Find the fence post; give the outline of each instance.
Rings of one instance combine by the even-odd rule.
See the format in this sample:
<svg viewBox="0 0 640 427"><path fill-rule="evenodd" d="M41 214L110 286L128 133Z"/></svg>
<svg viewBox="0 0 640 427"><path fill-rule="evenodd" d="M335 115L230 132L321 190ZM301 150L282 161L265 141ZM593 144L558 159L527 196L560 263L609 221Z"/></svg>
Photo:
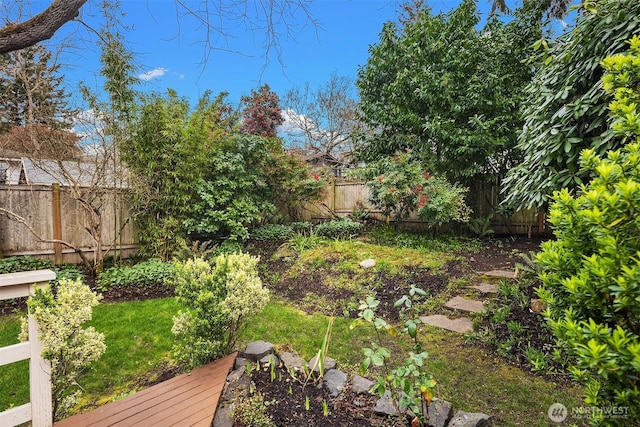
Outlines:
<svg viewBox="0 0 640 427"><path fill-rule="evenodd" d="M29 359L29 374L30 402L24 405L0 412L0 425L20 425L29 421L33 427L51 427L53 423L52 395L50 378L51 372L50 363L41 356L43 343L39 340L36 321L28 312L28 341L0 348L0 366L19 361ZM36 286L44 286L56 277L55 273L50 270L40 270L27 272L3 274L0 275L0 300L29 296L33 294Z"/></svg>
<svg viewBox="0 0 640 427"><path fill-rule="evenodd" d="M52 209L53 231L53 238L56 240L62 240L61 208L60 188L58 183L52 183ZM62 244L58 242L54 242L54 261L56 265L60 265L63 263L62 252Z"/></svg>

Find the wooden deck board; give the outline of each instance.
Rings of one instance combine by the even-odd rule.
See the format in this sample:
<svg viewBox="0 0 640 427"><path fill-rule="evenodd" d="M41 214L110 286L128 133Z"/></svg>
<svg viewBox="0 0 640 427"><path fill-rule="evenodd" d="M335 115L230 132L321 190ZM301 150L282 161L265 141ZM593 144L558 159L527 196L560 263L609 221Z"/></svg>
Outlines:
<svg viewBox="0 0 640 427"><path fill-rule="evenodd" d="M200 426L205 427L210 426L228 374L233 367L236 355L235 353L207 365L158 384L119 401L107 404L87 413L75 415L54 424L54 427L81 427L88 426L96 427L159 426Z"/></svg>

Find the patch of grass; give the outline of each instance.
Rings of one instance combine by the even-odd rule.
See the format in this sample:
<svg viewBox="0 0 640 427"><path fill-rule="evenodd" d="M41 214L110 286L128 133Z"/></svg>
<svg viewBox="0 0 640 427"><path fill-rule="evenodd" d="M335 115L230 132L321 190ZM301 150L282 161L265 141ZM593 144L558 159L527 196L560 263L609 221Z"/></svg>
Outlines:
<svg viewBox="0 0 640 427"><path fill-rule="evenodd" d="M141 301L133 301L114 304L101 304L94 309L93 320L88 324L105 334L106 352L79 381L85 390L83 397L83 403L101 404L109 402L122 393L128 393L138 388L136 384L142 376L148 377L148 373L155 370L170 359L170 353L174 340L171 330L173 323L172 319L181 307L174 297Z"/></svg>
<svg viewBox="0 0 640 427"><path fill-rule="evenodd" d="M151 381L150 374L167 365L170 360L170 352L174 339L171 330L173 317L181 308L174 298L166 298L110 304L101 304L94 309L93 320L86 324L93 326L100 332L104 333L107 349L103 356L80 377L78 382L84 390L80 406L92 406L104 404L135 391L139 389L140 377ZM29 399L28 378L28 360L0 367L0 410L26 403ZM0 317L0 345L5 346L16 342L19 331L19 315Z"/></svg>
<svg viewBox="0 0 640 427"><path fill-rule="evenodd" d="M569 407L577 407L582 405L580 388L566 385L561 385L525 372L499 358L487 354L482 347L464 344L464 336L424 326L420 330L422 347L429 353L428 368L437 380L436 396L451 401L457 409L473 412L483 412L496 417L495 425L508 426L549 426L547 411L552 403L560 402ZM269 304L265 310L241 335L241 345L256 340L265 340L291 349L307 360L314 356L321 345L329 319L322 315L309 315L283 302L276 301ZM361 349L376 340L373 328L361 325L353 329L348 328L353 323L349 319L335 318L328 356L337 360L342 368L355 373L363 357ZM399 363L411 346L408 342L388 341L383 344L391 349L393 361Z"/></svg>
<svg viewBox="0 0 640 427"><path fill-rule="evenodd" d="M7 365L0 366L0 411L24 404L29 402L29 391L28 387L29 379L29 375L28 360L18 362ZM18 336L20 332L20 315L16 315L0 316L0 346L6 346L19 343Z"/></svg>
<svg viewBox="0 0 640 427"><path fill-rule="evenodd" d="M427 268L436 272L443 267L446 263L455 259L452 255L441 252L431 252L423 250L375 245L360 241L329 241L324 244L301 252L294 268L307 265L314 265L318 259L335 262L333 269L345 272L359 272L363 271L359 264L362 260L369 258L376 260L376 265L372 270L376 272L386 272L392 274L398 274L403 267L414 267Z"/></svg>

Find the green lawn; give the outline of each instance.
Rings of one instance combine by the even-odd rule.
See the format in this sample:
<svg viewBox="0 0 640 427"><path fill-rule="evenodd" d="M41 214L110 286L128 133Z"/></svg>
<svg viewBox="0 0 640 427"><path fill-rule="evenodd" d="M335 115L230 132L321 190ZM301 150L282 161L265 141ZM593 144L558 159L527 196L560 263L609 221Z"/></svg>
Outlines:
<svg viewBox="0 0 640 427"><path fill-rule="evenodd" d="M549 426L546 410L552 403L559 402L568 407L580 406L580 389L559 384L524 372L487 352L482 347L465 343L459 335L425 327L421 332L424 348L431 353L429 368L438 382L435 395L453 402L457 409L489 413L497 417L496 425L513 426ZM95 310L91 324L106 335L107 350L101 359L79 380L85 391L83 406L88 407L118 399L137 390L140 378L151 379L170 359L170 351L173 341L171 332L172 318L180 308L173 298L100 305ZM240 335L239 346L258 339L269 341L279 346L286 346L308 359L314 355L321 344L329 319L322 315L309 315L284 302L272 301L258 318L254 319ZM350 329L351 319L335 318L329 355L337 360L343 369L356 373L361 357L361 348L374 340L374 331L365 325ZM0 369L0 410L28 401L27 364L23 362ZM20 319L16 316L0 317L0 346L16 342ZM409 345L398 341L385 343L398 360Z"/></svg>

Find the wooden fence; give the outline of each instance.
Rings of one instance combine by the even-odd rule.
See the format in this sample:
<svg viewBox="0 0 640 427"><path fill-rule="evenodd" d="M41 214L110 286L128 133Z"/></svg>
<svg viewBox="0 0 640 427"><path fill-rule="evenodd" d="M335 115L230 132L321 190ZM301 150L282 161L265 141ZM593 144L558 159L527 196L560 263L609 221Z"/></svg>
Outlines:
<svg viewBox="0 0 640 427"><path fill-rule="evenodd" d="M62 240L75 246L83 252L94 253L95 244L86 228L90 223L87 212L71 194L71 189L55 185L50 186L40 185L0 185L0 207L23 218L26 225L0 214L0 256L30 255L50 259L57 263L78 263L82 261L76 251L59 243L49 243L41 241L36 235L45 240ZM123 190L110 189L103 192L100 213L101 218L103 250L114 247L109 254L127 257L137 248L135 229L129 218L128 204Z"/></svg>
<svg viewBox="0 0 640 427"><path fill-rule="evenodd" d="M372 207L368 201L369 191L365 184L360 182L342 182L338 181L328 185L325 189L323 199L314 203L306 203L303 207L301 215L303 220L315 222L331 219L336 215L342 217L352 216L356 210L365 210L369 212L371 218L380 221L388 220L381 211ZM544 216L534 209L517 211L508 217L493 214L491 221L491 229L497 234L541 234L548 231L545 225ZM480 186L472 190L472 208L478 216L487 215L497 203L498 191L492 186ZM407 225L419 227L423 224L415 213L402 222Z"/></svg>

